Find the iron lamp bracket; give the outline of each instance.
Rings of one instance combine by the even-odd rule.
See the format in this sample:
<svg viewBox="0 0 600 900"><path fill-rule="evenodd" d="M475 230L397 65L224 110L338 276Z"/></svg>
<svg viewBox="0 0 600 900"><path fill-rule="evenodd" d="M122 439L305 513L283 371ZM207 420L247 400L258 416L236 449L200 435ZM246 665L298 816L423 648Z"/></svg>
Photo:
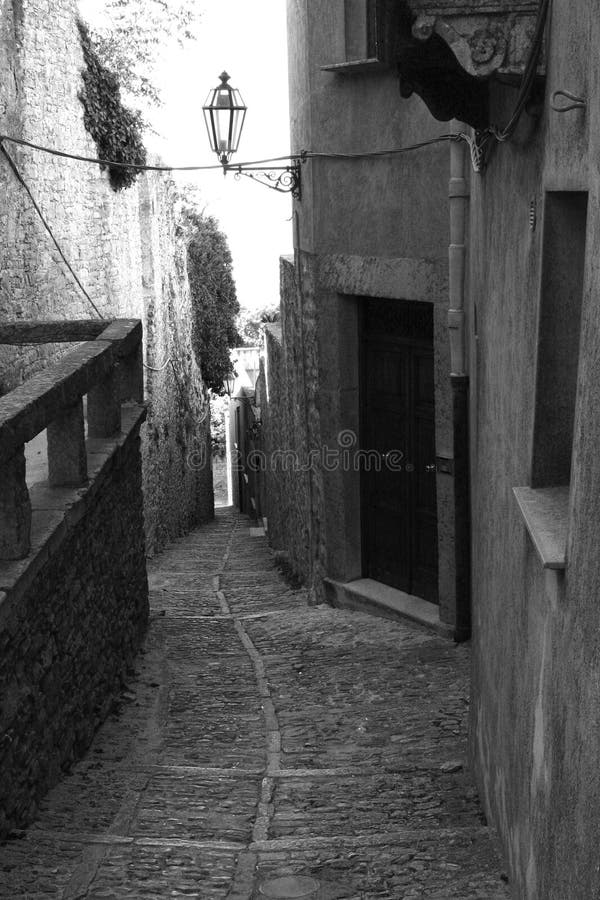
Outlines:
<svg viewBox="0 0 600 900"><path fill-rule="evenodd" d="M301 180L301 166L299 162L295 164L283 167L253 167L242 165L234 165L228 164L223 166L225 174L232 172L237 181L244 176L256 181L279 193L291 193L294 199L301 200L302 195Z"/></svg>

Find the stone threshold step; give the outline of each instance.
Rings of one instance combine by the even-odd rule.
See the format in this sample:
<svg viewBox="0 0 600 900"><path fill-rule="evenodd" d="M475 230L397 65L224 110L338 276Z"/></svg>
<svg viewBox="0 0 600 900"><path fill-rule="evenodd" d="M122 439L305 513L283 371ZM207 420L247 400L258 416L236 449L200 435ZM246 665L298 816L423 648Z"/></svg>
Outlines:
<svg viewBox="0 0 600 900"><path fill-rule="evenodd" d="M360 579L344 583L325 578L326 596L331 605L337 608L358 611L385 618L416 623L447 639L453 639L453 630L451 626L440 621L438 607L434 604L371 579Z"/></svg>

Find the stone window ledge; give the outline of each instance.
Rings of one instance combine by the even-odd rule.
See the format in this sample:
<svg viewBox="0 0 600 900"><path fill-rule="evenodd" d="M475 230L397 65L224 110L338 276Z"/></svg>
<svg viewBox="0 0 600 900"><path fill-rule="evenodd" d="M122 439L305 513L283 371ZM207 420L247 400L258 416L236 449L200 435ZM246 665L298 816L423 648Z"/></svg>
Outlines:
<svg viewBox="0 0 600 900"><path fill-rule="evenodd" d="M524 487L514 487L513 491L526 526L544 568L554 570L564 570L566 566L566 551L568 528L569 486L535 489Z"/></svg>
<svg viewBox="0 0 600 900"><path fill-rule="evenodd" d="M354 60L320 66L321 71L331 72L337 74L348 75L362 73L372 73L389 68L387 64L376 58L366 58L368 59Z"/></svg>

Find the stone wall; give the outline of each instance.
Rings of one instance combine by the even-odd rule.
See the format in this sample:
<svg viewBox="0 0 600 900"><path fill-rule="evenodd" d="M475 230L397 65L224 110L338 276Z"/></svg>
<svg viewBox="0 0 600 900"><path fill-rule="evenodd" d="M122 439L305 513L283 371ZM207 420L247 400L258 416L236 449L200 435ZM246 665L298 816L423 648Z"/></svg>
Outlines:
<svg viewBox="0 0 600 900"><path fill-rule="evenodd" d="M149 553L212 514L212 485L209 468L190 468L187 459L207 442L208 427L202 383L191 350L191 312L183 249L177 236L173 214L173 185L167 177L155 174L140 177L134 187L116 194L110 186L107 173L92 165L55 157L6 143L6 147L25 178L77 274L103 316L141 318L144 323L147 362L159 368L171 358L163 372L147 372L147 391L150 402L148 425L143 429L147 540ZM0 132L40 144L94 158L98 149L83 127L83 108L78 98L84 62L76 26L76 0L61 0L51 5L45 0L0 0ZM4 199L0 212L0 319L28 318L88 318L96 315L66 269L24 191L16 181L5 160L0 157L0 190ZM62 349L33 347L16 351L0 350L0 392L5 392L46 365Z"/></svg>
<svg viewBox="0 0 600 900"><path fill-rule="evenodd" d="M322 532L322 477L319 464L321 443L316 395L317 381L316 310L311 300L310 279L304 281L301 290L298 280L298 271L291 257L281 259L281 328L269 325L266 331L266 368L267 402L262 413L266 467L266 498L269 538L273 548L286 554L293 574L321 595L325 553ZM309 261L300 259L300 277L310 274ZM316 460L311 463L311 452Z"/></svg>
<svg viewBox="0 0 600 900"><path fill-rule="evenodd" d="M140 228L142 252L142 284L148 361L152 368L146 370L145 390L149 405L148 419L143 431L143 445L146 529L148 552L153 552L202 521L212 517L214 508L210 444L210 418L209 403L191 345L192 311L183 240L177 234L173 211L173 183L146 177L140 185Z"/></svg>
<svg viewBox="0 0 600 900"><path fill-rule="evenodd" d="M124 414L122 437L101 441L88 456L90 483L84 490L38 487L31 490L33 513L33 553L21 563L0 563L0 645L0 838L32 821L39 799L86 750L99 724L104 720L121 688L145 634L148 615L148 598L143 531L142 485L139 428L142 417L137 407Z"/></svg>

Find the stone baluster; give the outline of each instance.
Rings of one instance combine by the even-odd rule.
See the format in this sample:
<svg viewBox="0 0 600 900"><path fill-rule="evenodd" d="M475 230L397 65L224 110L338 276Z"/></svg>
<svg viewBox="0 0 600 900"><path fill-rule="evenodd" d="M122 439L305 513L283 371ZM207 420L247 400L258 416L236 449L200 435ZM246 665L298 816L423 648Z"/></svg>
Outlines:
<svg viewBox="0 0 600 900"><path fill-rule="evenodd" d="M88 418L88 438L101 438L113 436L121 431L121 405L120 388L115 368L107 377L88 392L87 414Z"/></svg>
<svg viewBox="0 0 600 900"><path fill-rule="evenodd" d="M87 457L85 443L85 428L82 399L66 409L47 427L49 485L54 486L78 486L84 484L87 479Z"/></svg>
<svg viewBox="0 0 600 900"><path fill-rule="evenodd" d="M138 403L143 403L144 397L143 351L141 341L132 353L120 360L117 368L118 388L121 401L134 401Z"/></svg>
<svg viewBox="0 0 600 900"><path fill-rule="evenodd" d="M15 454L0 464L0 559L5 561L25 558L30 551L31 533L31 506L26 481L26 467L24 447L21 447Z"/></svg>

